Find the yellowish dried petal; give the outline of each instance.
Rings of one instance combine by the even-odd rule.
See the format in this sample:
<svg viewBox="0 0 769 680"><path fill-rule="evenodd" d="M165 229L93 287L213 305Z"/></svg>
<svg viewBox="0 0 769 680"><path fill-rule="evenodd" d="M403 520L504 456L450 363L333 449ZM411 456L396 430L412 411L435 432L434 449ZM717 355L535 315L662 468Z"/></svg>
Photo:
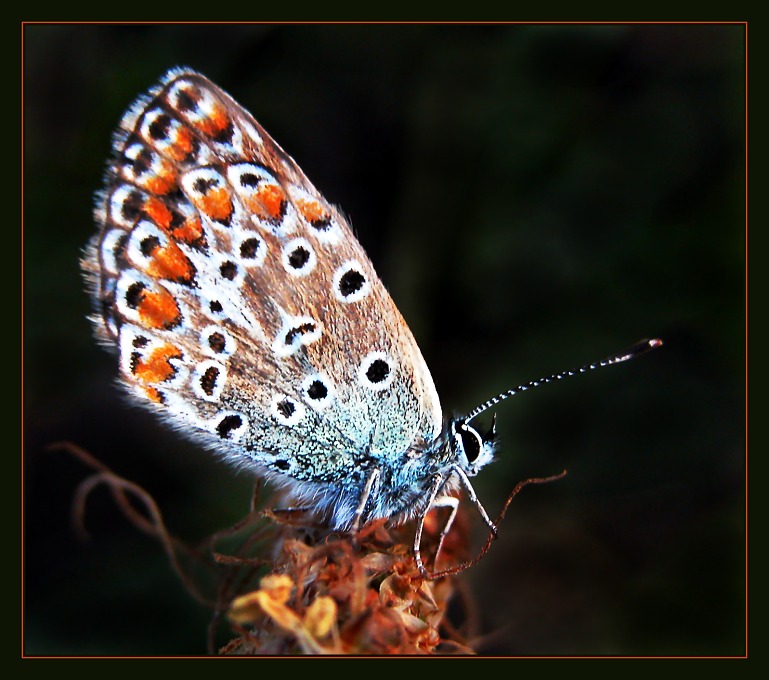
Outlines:
<svg viewBox="0 0 769 680"><path fill-rule="evenodd" d="M302 627L301 620L299 616L282 602L273 598L271 593L261 590L254 594L257 601L265 613L284 629L295 632Z"/></svg>
<svg viewBox="0 0 769 680"><path fill-rule="evenodd" d="M307 609L305 613L304 622L306 628L310 634L317 638L322 638L328 635L337 619L337 605L333 598L326 596L318 596Z"/></svg>
<svg viewBox="0 0 769 680"><path fill-rule="evenodd" d="M258 620L262 615L262 609L258 601L258 590L239 597L231 602L228 614L229 619L235 623L242 625L251 624Z"/></svg>
<svg viewBox="0 0 769 680"><path fill-rule="evenodd" d="M294 586L294 583L290 576L283 574L271 574L262 578L260 582L260 591L266 593L274 602L283 603L287 602Z"/></svg>

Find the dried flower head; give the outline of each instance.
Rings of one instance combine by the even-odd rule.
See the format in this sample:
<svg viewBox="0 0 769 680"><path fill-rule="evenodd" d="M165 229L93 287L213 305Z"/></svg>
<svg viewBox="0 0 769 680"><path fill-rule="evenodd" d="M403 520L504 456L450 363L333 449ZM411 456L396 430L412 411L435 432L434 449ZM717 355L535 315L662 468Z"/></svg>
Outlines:
<svg viewBox="0 0 769 680"><path fill-rule="evenodd" d="M226 613L237 636L220 651L229 654L403 654L472 653L464 635L448 621L447 611L452 598L459 597L453 576L429 581L418 571L411 548L412 535L407 528L390 528L382 521L365 528L353 541L349 536L329 535L300 539L297 528L283 524L280 548L271 573L260 580L258 589L234 598ZM441 550L440 562L457 561L465 557L466 522L459 520ZM441 525L432 513L425 537L428 550L437 546Z"/></svg>

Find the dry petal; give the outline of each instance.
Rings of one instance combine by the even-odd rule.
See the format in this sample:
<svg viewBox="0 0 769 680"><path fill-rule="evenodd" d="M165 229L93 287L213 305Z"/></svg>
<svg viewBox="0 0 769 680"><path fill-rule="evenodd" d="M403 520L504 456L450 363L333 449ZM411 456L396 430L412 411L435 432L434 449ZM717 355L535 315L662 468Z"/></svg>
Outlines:
<svg viewBox="0 0 769 680"><path fill-rule="evenodd" d="M281 602L271 597L270 594L264 591L259 591L254 595L264 612L283 628L295 632L301 628L301 619L294 611Z"/></svg>
<svg viewBox="0 0 769 680"><path fill-rule="evenodd" d="M259 591L255 591L239 597L232 601L228 614L229 619L237 624L244 625L253 623L259 619L262 615L262 609L259 603L258 598Z"/></svg>
<svg viewBox="0 0 769 680"><path fill-rule="evenodd" d="M430 627L427 623L418 617L404 611L397 612L398 613L404 626L404 628L409 635L418 635L425 632Z"/></svg>
<svg viewBox="0 0 769 680"><path fill-rule="evenodd" d="M402 609L408 607L413 601L414 593L408 589L408 585L410 580L394 573L383 580L380 587L380 600L383 605L398 609Z"/></svg>
<svg viewBox="0 0 769 680"><path fill-rule="evenodd" d="M333 598L326 596L318 596L307 609L305 613L304 622L306 628L310 634L317 638L323 638L330 632L337 618L337 606Z"/></svg>
<svg viewBox="0 0 769 680"><path fill-rule="evenodd" d="M260 590L265 593L273 600L279 603L283 603L287 602L294 586L294 581L288 575L282 574L271 574L262 578L260 582Z"/></svg>

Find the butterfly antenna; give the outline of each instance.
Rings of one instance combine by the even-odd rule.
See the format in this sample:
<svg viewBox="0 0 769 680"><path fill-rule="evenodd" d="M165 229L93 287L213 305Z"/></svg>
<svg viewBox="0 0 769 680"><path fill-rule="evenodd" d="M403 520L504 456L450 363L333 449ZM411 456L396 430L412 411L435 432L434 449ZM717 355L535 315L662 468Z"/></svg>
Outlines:
<svg viewBox="0 0 769 680"><path fill-rule="evenodd" d="M633 359L651 350L664 345L661 339L642 340L621 352L596 362L574 369L568 370L529 382L510 389L496 396L473 409L465 418L465 422L468 422L481 413L502 401L521 392L569 377Z"/></svg>

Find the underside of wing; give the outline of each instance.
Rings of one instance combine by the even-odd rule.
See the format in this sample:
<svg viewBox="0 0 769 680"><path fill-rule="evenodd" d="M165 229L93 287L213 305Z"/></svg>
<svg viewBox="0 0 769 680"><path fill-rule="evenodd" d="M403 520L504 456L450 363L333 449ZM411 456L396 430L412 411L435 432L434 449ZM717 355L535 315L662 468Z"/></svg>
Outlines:
<svg viewBox="0 0 769 680"><path fill-rule="evenodd" d="M253 461L262 469L312 484L360 484L366 470L439 436L442 413L432 380L412 335L342 215L319 194L299 168L250 115L218 87L194 71L176 69L129 109L115 137L114 152L95 213L100 229L82 263L91 283L97 307L94 320L100 339L118 348L121 377L134 395L180 428L197 433L205 442L239 463Z"/></svg>

